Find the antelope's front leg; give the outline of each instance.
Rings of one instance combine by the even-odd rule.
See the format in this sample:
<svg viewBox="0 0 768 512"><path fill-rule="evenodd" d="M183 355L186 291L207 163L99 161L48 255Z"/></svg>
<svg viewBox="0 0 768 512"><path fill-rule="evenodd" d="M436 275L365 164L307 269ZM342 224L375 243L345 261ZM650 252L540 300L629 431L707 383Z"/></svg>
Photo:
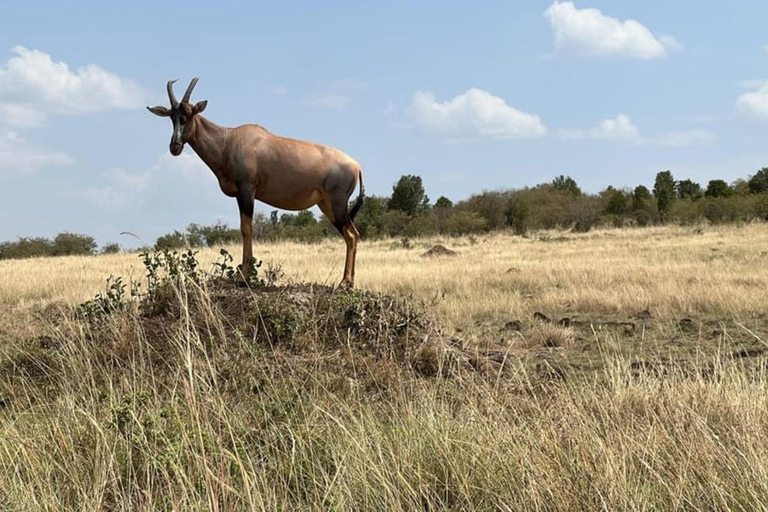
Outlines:
<svg viewBox="0 0 768 512"><path fill-rule="evenodd" d="M252 217L241 213L241 232L243 240L243 249L241 271L244 277L247 277L252 270L253 259L252 238L253 234L252 229Z"/></svg>
<svg viewBox="0 0 768 512"><path fill-rule="evenodd" d="M240 211L240 226L243 243L241 274L242 279L247 282L249 275L253 269L252 267L254 259L253 256L253 225L252 225L254 205L254 199L249 188L243 187L238 190L238 204Z"/></svg>

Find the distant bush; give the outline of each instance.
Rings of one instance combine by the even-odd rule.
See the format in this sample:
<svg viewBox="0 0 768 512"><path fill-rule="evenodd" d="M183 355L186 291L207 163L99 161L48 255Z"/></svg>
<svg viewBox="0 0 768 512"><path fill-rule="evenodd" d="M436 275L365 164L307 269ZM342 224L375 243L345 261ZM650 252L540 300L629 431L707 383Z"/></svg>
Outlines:
<svg viewBox="0 0 768 512"><path fill-rule="evenodd" d="M103 254L115 254L120 252L120 246L116 243L108 243L102 247L101 252Z"/></svg>
<svg viewBox="0 0 768 512"><path fill-rule="evenodd" d="M455 208L461 211L470 211L476 213L485 219L488 229L494 230L508 227L507 211L509 207L512 195L522 191L488 191L473 195L457 204Z"/></svg>
<svg viewBox="0 0 768 512"><path fill-rule="evenodd" d="M497 230L510 230L517 234L540 230L563 229L585 232L597 226L644 226L668 223L687 225L708 222L714 224L768 219L768 166L747 179L738 179L729 183L721 179L709 180L706 189L690 179L676 181L670 171L658 172L652 191L642 184L630 189L618 189L610 186L598 193L585 193L572 178L563 174L546 183L531 187L480 192L456 203L442 195L431 207L420 176L410 175L402 176L394 186L392 197L367 196L354 222L363 239L368 240L386 237L411 240L418 237L445 234L455 236ZM252 221L254 239L265 241L289 240L310 243L339 236L337 229L324 217L316 218L313 212L281 213L276 210L267 215L257 212ZM20 238L16 241L0 243L0 259L73 254L94 254L97 246L91 236L63 232L52 241L45 238ZM159 237L153 246L159 250L176 250L241 243L240 227L232 228L220 221L212 225L189 224L183 231L174 231ZM121 250L117 244L106 244L101 253L112 253Z"/></svg>
<svg viewBox="0 0 768 512"><path fill-rule="evenodd" d="M185 232L174 231L174 232L158 237L155 243L155 249L161 250L165 249L170 250L176 250L185 248L211 247L223 245L235 242L241 239L241 235L239 230L229 228L226 224L219 221L215 224L210 226L204 226L193 223L188 225Z"/></svg>
<svg viewBox="0 0 768 512"><path fill-rule="evenodd" d="M234 229L230 228L224 223L220 221L215 224L210 226L202 226L194 223L187 226L186 231L186 236L188 244L192 247L213 247L232 243L241 240L241 234L239 229Z"/></svg>
<svg viewBox="0 0 768 512"><path fill-rule="evenodd" d="M768 168L762 168L754 175L749 179L748 184L748 188L751 193L760 194L768 192Z"/></svg>
<svg viewBox="0 0 768 512"><path fill-rule="evenodd" d="M380 218L381 220L381 235L392 237L398 237L404 234L405 229L409 222L409 217L405 212L398 210L391 210L382 214Z"/></svg>
<svg viewBox="0 0 768 512"><path fill-rule="evenodd" d="M158 237L155 243L155 249L160 250L177 250L188 246L185 234L175 230L173 233L168 234Z"/></svg>
<svg viewBox="0 0 768 512"><path fill-rule="evenodd" d="M57 256L68 255L85 255L94 254L97 247L94 237L86 235L64 232L57 235L53 242L53 255Z"/></svg>
<svg viewBox="0 0 768 512"><path fill-rule="evenodd" d="M354 222L363 239L373 239L385 236L382 218L387 210L388 198L379 196L370 196L365 198L362 206Z"/></svg>
<svg viewBox="0 0 768 512"><path fill-rule="evenodd" d="M16 259L46 256L53 256L54 252L53 247L53 242L46 238L38 237L36 238L20 238L14 242L5 242L0 245L0 259Z"/></svg>
<svg viewBox="0 0 768 512"><path fill-rule="evenodd" d="M62 256L69 255L85 255L94 254L97 247L94 238L89 236L64 232L57 235L53 241L45 237L27 238L20 238L14 242L4 242L0 244L0 259L16 259L36 257Z"/></svg>
<svg viewBox="0 0 768 512"><path fill-rule="evenodd" d="M410 219L404 228L403 234L409 237L428 236L438 234L438 217L434 210L430 210Z"/></svg>
<svg viewBox="0 0 768 512"><path fill-rule="evenodd" d="M728 197L734 193L733 189L723 180L719 179L709 181L707 188L705 192L705 196L709 198Z"/></svg>
<svg viewBox="0 0 768 512"><path fill-rule="evenodd" d="M472 234L487 231L488 223L486 219L476 212L466 211L456 211L444 222L444 232L453 236L468 234Z"/></svg>

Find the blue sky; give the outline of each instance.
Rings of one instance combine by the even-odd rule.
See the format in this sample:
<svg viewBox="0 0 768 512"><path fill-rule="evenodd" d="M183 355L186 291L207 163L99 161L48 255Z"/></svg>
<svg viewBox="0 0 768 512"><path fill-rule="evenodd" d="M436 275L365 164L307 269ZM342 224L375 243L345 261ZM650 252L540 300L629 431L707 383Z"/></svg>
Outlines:
<svg viewBox="0 0 768 512"><path fill-rule="evenodd" d="M381 2L181 2L61 2L28 0L4 6L0 34L0 241L22 236L51 236L65 230L95 235L100 244L115 241L130 247L138 242L118 234L129 230L151 243L157 236L191 223L238 222L236 203L219 192L216 180L188 146L178 159L167 154L172 124L145 111L145 105L166 104L165 81L178 77L181 92L193 75L201 77L192 99L208 99L207 118L226 126L255 122L278 134L337 146L362 163L368 194L388 194L400 174L420 174L433 201L442 194L456 201L483 190L536 185L563 173L574 177L585 190L596 192L608 186L651 185L656 172L670 168L677 178L735 180L768 165L768 39L764 27L768 6L765 2L675 1Z"/></svg>

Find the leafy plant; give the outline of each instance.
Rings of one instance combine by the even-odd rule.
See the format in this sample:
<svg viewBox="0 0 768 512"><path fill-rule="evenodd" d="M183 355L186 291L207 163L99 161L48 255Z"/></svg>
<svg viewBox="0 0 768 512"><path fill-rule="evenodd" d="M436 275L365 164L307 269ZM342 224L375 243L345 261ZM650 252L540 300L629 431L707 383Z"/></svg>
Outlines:
<svg viewBox="0 0 768 512"><path fill-rule="evenodd" d="M242 276L241 269L232 266L233 256L225 249L221 249L219 258L208 272L201 270L196 251L189 249L181 253L166 248L142 251L139 255L145 270L146 287L142 290L142 283L134 281L124 282L122 278L111 276L107 279L105 291L97 294L94 298L79 305L76 313L88 320L97 320L118 311L126 310L132 302L136 301L145 306L151 306L159 294L170 286L177 286L185 280L201 285L213 279L220 279L239 284L245 283L249 287L273 286L284 274L282 266L270 264L265 273L266 278L262 278L259 272L263 262L259 260L252 260L249 266L250 270L246 276Z"/></svg>
<svg viewBox="0 0 768 512"><path fill-rule="evenodd" d="M97 294L94 298L79 305L77 309L77 314L82 317L88 320L92 320L104 317L110 315L116 311L121 311L126 309L128 305L126 294L126 289L127 285L123 282L122 277L115 277L111 274L107 279L105 291ZM132 286L131 291L132 296L136 288Z"/></svg>

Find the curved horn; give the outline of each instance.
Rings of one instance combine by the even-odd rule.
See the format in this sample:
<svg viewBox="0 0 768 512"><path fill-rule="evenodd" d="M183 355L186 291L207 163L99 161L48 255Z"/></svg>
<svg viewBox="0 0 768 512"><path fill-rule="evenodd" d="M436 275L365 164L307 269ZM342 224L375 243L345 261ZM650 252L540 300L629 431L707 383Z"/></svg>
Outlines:
<svg viewBox="0 0 768 512"><path fill-rule="evenodd" d="M198 77L194 77L191 81L183 97L182 102L183 103L188 103L191 96L192 91L197 83L199 79Z"/></svg>
<svg viewBox="0 0 768 512"><path fill-rule="evenodd" d="M172 108L178 105L178 102L175 96L173 89L173 85L177 80L178 79L174 80L169 80L167 84L167 88L168 94L171 104Z"/></svg>

